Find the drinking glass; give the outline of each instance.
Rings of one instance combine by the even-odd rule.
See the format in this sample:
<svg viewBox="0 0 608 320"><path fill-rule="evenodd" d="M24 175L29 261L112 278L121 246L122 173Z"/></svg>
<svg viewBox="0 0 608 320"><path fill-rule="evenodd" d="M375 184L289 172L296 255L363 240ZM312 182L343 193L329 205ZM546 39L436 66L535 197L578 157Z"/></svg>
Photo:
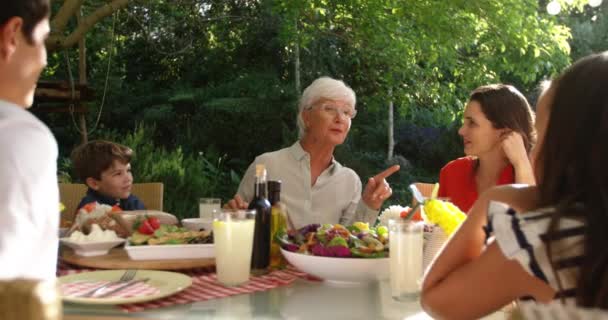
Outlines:
<svg viewBox="0 0 608 320"><path fill-rule="evenodd" d="M199 201L199 217L204 220L209 220L213 219L213 212L215 211L219 211L221 208L221 199L217 198L200 198Z"/></svg>
<svg viewBox="0 0 608 320"><path fill-rule="evenodd" d="M423 260L423 234L424 224L421 222L407 221L400 218L389 219L389 228L390 276L391 292L393 299L400 301L410 301L418 298L420 291L420 281L422 276Z"/></svg>
<svg viewBox="0 0 608 320"><path fill-rule="evenodd" d="M213 230L217 277L218 281L226 286L237 286L249 280L253 243L253 239L255 220L255 210L236 210L225 209L214 212Z"/></svg>

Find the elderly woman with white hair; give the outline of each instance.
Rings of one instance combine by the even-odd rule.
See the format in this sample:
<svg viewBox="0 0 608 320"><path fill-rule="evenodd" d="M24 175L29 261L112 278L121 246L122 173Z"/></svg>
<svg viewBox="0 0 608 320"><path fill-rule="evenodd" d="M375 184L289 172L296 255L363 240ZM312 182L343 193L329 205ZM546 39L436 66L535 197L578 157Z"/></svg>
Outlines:
<svg viewBox="0 0 608 320"><path fill-rule="evenodd" d="M241 182L237 194L225 206L232 208L246 208L254 195L254 176L256 164L265 164L269 180L282 180L281 201L286 204L293 224L297 228L313 223L337 223L348 225L358 221L373 223L383 202L392 195L392 190L385 179L400 168L396 165L369 179L363 193L360 178L353 170L343 166L335 160L333 154L335 147L343 143L350 129L352 120L356 114L356 97L354 91L343 82L327 77L322 77L317 79L305 89L300 100L297 122L301 138L291 146L277 151L262 154L250 165Z"/></svg>

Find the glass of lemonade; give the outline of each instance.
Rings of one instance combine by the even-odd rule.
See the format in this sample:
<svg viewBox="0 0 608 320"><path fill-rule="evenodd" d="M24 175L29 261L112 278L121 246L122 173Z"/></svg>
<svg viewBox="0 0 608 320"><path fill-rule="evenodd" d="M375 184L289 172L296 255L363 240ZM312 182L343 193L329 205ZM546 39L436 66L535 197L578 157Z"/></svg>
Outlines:
<svg viewBox="0 0 608 320"><path fill-rule="evenodd" d="M219 211L221 208L221 199L217 198L200 198L199 201L199 218L200 218L204 220L210 219L209 220L213 219L213 212L215 211Z"/></svg>
<svg viewBox="0 0 608 320"><path fill-rule="evenodd" d="M213 228L217 278L219 282L226 286L237 286L249 280L253 244L253 239L255 219L255 210L236 210L225 209L214 212Z"/></svg>
<svg viewBox="0 0 608 320"><path fill-rule="evenodd" d="M420 291L420 282L423 271L423 234L424 224L421 222L407 221L399 218L389 220L390 281L392 297L396 300L401 301L408 301L417 299Z"/></svg>

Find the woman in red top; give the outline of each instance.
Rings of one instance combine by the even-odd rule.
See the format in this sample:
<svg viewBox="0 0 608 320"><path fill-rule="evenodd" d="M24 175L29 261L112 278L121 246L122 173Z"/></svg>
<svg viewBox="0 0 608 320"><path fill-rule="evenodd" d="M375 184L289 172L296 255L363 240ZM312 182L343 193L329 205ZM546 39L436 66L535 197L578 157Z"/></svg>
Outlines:
<svg viewBox="0 0 608 320"><path fill-rule="evenodd" d="M463 139L465 157L454 160L442 168L439 179L440 187L438 196L448 198L463 211L468 212L480 193L495 185L515 183L534 184L534 178L528 155L535 141L535 135L532 112L526 98L514 87L509 85L497 84L479 87L473 91L465 108L463 125L458 132Z"/></svg>

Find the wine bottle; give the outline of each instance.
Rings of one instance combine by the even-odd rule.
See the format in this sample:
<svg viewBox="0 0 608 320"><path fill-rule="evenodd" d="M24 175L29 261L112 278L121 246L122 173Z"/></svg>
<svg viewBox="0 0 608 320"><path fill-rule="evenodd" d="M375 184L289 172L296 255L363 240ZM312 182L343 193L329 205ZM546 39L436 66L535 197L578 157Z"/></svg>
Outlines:
<svg viewBox="0 0 608 320"><path fill-rule="evenodd" d="M253 247L251 267L252 274L259 275L268 272L268 268L270 261L270 239L271 217L271 206L267 198L267 192L266 169L264 164L257 164L254 188L254 197L249 205L249 209L256 209Z"/></svg>
<svg viewBox="0 0 608 320"><path fill-rule="evenodd" d="M272 180L268 182L269 201L272 207L271 210L271 230L270 261L270 269L281 269L286 266L286 262L280 251L280 245L275 240L275 236L278 231L282 229L286 229L287 222L286 218L287 210L286 206L280 201L281 185L281 180Z"/></svg>

